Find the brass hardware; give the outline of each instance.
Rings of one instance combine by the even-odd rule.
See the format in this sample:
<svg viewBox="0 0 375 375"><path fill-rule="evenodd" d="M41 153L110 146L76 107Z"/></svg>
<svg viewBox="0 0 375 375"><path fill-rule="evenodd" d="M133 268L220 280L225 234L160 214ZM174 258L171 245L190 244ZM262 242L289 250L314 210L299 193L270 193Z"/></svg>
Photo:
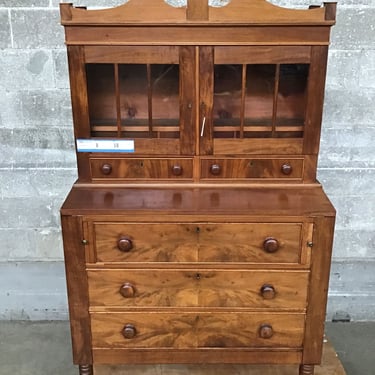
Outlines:
<svg viewBox="0 0 375 375"><path fill-rule="evenodd" d="M308 240L307 245L308 247L312 248L313 246L313 242L309 241Z"/></svg>
<svg viewBox="0 0 375 375"><path fill-rule="evenodd" d="M83 245L87 245L88 244L88 240L84 239L81 240L83 241L81 241Z"/></svg>

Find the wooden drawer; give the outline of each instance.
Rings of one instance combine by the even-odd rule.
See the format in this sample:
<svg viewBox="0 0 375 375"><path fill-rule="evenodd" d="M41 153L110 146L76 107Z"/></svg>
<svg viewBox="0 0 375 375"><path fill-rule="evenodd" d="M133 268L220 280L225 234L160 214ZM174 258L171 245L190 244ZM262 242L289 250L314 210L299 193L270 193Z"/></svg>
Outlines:
<svg viewBox="0 0 375 375"><path fill-rule="evenodd" d="M247 159L205 159L201 160L201 179L218 179L222 178L227 179L296 179L301 180L303 175L304 158L287 158L249 158Z"/></svg>
<svg viewBox="0 0 375 375"><path fill-rule="evenodd" d="M181 223L173 224L129 223L94 223L95 253L93 261L102 262L212 262L281 263L300 263L302 250L301 242L302 232L302 223L236 223L232 224L212 223Z"/></svg>
<svg viewBox="0 0 375 375"><path fill-rule="evenodd" d="M255 308L292 309L305 310L306 301L309 273L304 271L225 270L196 269L170 270L161 269L137 270L129 269L119 270L88 270L90 306L135 307L146 307L150 306L171 307L243 307Z"/></svg>
<svg viewBox="0 0 375 375"><path fill-rule="evenodd" d="M93 158L90 160L91 174L93 179L121 179L125 180L160 179L178 179L187 180L192 179L193 175L193 159L151 159L131 158L127 159L115 158Z"/></svg>
<svg viewBox="0 0 375 375"><path fill-rule="evenodd" d="M298 348L302 346L305 318L304 314L234 312L215 312L195 311L145 312L134 311L121 313L91 313L92 344L94 348L173 348L177 349L190 348L245 348L249 347L260 348L282 347L287 348Z"/></svg>

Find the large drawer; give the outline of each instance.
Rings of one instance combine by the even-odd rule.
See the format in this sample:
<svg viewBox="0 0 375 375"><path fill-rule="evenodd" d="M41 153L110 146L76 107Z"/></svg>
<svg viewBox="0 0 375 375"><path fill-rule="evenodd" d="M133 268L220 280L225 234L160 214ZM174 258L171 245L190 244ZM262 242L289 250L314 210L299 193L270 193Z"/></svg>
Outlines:
<svg viewBox="0 0 375 375"><path fill-rule="evenodd" d="M149 159L137 158L130 158L126 159L116 158L94 158L90 159L91 175L93 179L114 179L133 180L164 179L174 179L191 180L193 176L193 159L184 158Z"/></svg>
<svg viewBox="0 0 375 375"><path fill-rule="evenodd" d="M306 304L309 272L305 271L239 270L186 269L180 270L150 269L125 269L121 270L110 269L106 270L88 270L90 306L95 307L150 307L237 307L305 310Z"/></svg>
<svg viewBox="0 0 375 375"><path fill-rule="evenodd" d="M135 311L120 313L91 313L92 344L94 348L172 348L176 349L191 348L245 348L249 347L260 348L298 348L302 346L305 318L304 314L234 312L215 312L193 311L185 312L181 311L175 312L142 312Z"/></svg>
<svg viewBox="0 0 375 375"><path fill-rule="evenodd" d="M236 223L230 224L224 223L165 223L161 224L141 223L111 223L99 222L93 224L94 240L95 245L94 254L94 261L101 262L217 262L293 263L297 264L301 262L302 223Z"/></svg>
<svg viewBox="0 0 375 375"><path fill-rule="evenodd" d="M236 159L224 158L222 159L205 159L201 160L201 178L204 179L288 179L301 180L303 176L304 158L291 158L287 159L283 158L251 158Z"/></svg>

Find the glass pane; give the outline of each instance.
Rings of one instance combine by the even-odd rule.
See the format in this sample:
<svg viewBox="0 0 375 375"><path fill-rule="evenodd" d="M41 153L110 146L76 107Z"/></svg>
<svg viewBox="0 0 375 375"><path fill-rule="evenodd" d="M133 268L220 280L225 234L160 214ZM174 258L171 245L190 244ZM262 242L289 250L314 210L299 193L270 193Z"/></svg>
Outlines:
<svg viewBox="0 0 375 375"><path fill-rule="evenodd" d="M276 125L280 127L285 127L285 131L293 130L293 126L301 128L304 125L307 93L307 86L309 69L309 65L305 64L285 64L280 66L279 92L278 93L277 110ZM277 129L278 131L282 131L284 129ZM294 130L298 130L296 127Z"/></svg>
<svg viewBox="0 0 375 375"><path fill-rule="evenodd" d="M259 126L261 131L264 127L272 126L274 92L275 82L276 66L263 64L264 65L248 65L246 70L247 74L246 85L245 114L245 125L254 127Z"/></svg>
<svg viewBox="0 0 375 375"><path fill-rule="evenodd" d="M116 104L115 91L114 70L114 66L111 64L87 64L86 68L87 80L88 96L89 114L91 125L94 132L96 126L107 128L109 129L116 125Z"/></svg>
<svg viewBox="0 0 375 375"><path fill-rule="evenodd" d="M237 135L233 132L238 132L241 121L241 106L242 84L242 65L215 65L214 70L214 94L213 115L214 137L233 137Z"/></svg>

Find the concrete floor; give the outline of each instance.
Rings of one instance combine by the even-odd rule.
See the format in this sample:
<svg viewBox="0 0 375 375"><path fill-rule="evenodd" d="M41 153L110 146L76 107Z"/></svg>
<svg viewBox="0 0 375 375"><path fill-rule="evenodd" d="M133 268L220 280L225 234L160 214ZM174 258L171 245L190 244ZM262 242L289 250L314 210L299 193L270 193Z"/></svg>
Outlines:
<svg viewBox="0 0 375 375"><path fill-rule="evenodd" d="M54 322L16 322L0 321L0 375L78 375L78 369L72 365L69 326L67 322L58 321ZM331 340L348 375L375 375L375 322L372 323L327 323L326 330L327 337Z"/></svg>

